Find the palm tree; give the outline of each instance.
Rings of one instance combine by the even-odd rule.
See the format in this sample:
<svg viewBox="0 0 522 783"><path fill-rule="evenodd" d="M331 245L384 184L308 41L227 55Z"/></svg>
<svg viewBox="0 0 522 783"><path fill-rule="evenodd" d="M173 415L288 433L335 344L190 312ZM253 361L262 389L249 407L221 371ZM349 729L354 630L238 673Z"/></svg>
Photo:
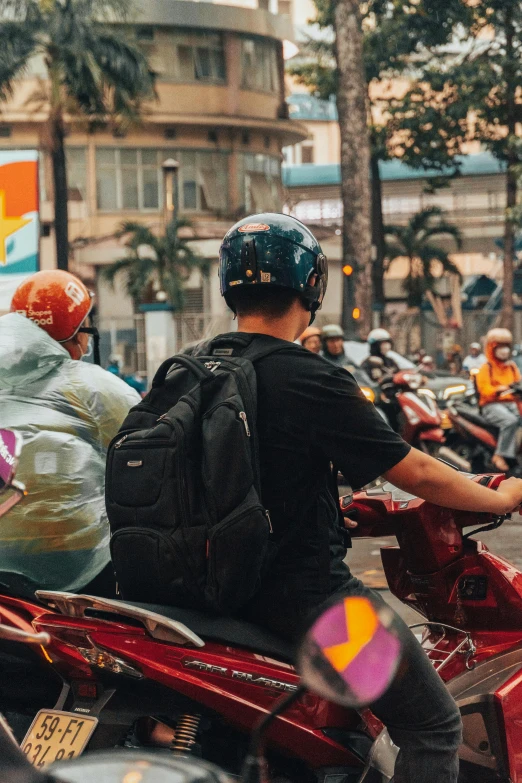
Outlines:
<svg viewBox="0 0 522 783"><path fill-rule="evenodd" d="M121 124L137 118L142 100L154 96L154 78L145 57L136 46L126 39L121 27L129 18L128 0L0 0L0 99L7 100L12 96L17 78L22 76L32 58L39 55L45 63L47 77L43 85L43 96L48 107L47 132L53 170L56 251L58 268L66 269L68 265L68 220L66 163L64 143L67 115L79 114L89 118L104 121L109 117Z"/></svg>
<svg viewBox="0 0 522 783"><path fill-rule="evenodd" d="M408 273L403 283L403 287L407 294L408 306L420 307L425 293L434 290L437 278L445 274L461 276L460 271L444 249L433 240L445 235L453 238L458 249L462 244L462 238L458 227L444 220L443 211L437 207L428 207L413 215L405 226L395 225L385 226L386 244L386 271L397 258L407 258L409 263Z"/></svg>
<svg viewBox="0 0 522 783"><path fill-rule="evenodd" d="M204 273L208 273L208 262L190 247L189 240L179 236L179 229L190 226L190 222L184 219L170 221L164 234L158 236L147 226L138 222L124 221L116 235L119 238L126 238L127 255L103 269L102 276L113 286L117 276L123 275L125 290L133 300L135 308L154 292L164 292L167 302L177 310L182 310L184 299L184 284L194 268L200 268Z"/></svg>

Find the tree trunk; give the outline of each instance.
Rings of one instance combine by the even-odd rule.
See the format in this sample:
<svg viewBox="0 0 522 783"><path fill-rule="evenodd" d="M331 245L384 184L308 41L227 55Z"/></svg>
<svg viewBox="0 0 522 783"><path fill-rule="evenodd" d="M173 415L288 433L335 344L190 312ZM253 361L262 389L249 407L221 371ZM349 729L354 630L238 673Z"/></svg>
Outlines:
<svg viewBox="0 0 522 783"><path fill-rule="evenodd" d="M61 89L58 69L50 59L47 64L51 83L49 125L50 147L52 166L54 201L54 222L57 268L63 270L68 270L69 251L68 228L68 199L67 176L64 141L65 137L65 131L61 98Z"/></svg>
<svg viewBox="0 0 522 783"><path fill-rule="evenodd" d="M513 331L514 322L513 303L514 275L515 240L515 230L512 215L512 211L517 202L517 177L516 168L518 161L518 157L516 149L516 95L517 87L514 42L513 11L512 5L508 3L505 14L506 53L504 71L504 78L506 83L507 105L508 152L507 157L506 190L506 211L504 229L504 253L503 270L504 274L503 289L503 302L501 320L501 325Z"/></svg>
<svg viewBox="0 0 522 783"><path fill-rule="evenodd" d="M382 183L380 175L379 162L378 156L374 152L371 156L371 189L372 211L372 234L373 256L372 275L373 293L374 301L381 313L384 311L385 302L384 281L384 268L385 248L384 225L382 206Z"/></svg>
<svg viewBox="0 0 522 783"><path fill-rule="evenodd" d="M343 313L343 326L348 336L353 336L356 331L365 338L372 325L372 269L371 248L370 153L367 121L368 115L366 82L363 58L363 37L358 0L336 0L334 12L335 52L338 74L337 104L341 142L341 185L343 208L342 265L350 264L355 271L353 275L344 278ZM360 309L359 320L353 318L353 304Z"/></svg>

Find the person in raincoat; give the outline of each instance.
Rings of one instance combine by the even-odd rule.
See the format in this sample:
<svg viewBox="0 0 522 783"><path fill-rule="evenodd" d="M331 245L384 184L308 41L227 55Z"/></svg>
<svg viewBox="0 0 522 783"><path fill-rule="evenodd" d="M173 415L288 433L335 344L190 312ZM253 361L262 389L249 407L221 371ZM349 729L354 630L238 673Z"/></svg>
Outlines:
<svg viewBox="0 0 522 783"><path fill-rule="evenodd" d="M41 271L24 280L14 293L10 313L0 317L0 426L18 431L24 440L17 476L26 486L27 498L2 519L0 526L0 591L5 584L15 593L19 585L55 590L84 591L101 594L110 593L113 580L109 549L109 530L104 501L104 481L106 450L130 408L140 400L138 394L120 379L98 366L79 361L89 350L89 316L92 306L92 297L80 279L65 271Z"/></svg>
<svg viewBox="0 0 522 783"><path fill-rule="evenodd" d="M520 382L521 374L512 357L513 338L511 332L503 328L494 328L487 332L485 350L486 362L481 366L475 378L476 386L479 396L479 404L483 418L491 424L499 428L496 451L491 460L496 469L503 472L509 470L509 461L515 461L517 448L517 432L521 423L521 419L515 397L511 392L511 386Z"/></svg>

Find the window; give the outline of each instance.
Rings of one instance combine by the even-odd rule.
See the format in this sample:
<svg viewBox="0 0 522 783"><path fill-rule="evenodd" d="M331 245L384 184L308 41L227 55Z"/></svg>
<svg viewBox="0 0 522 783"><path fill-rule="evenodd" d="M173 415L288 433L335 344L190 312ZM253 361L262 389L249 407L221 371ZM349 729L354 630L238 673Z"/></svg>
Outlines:
<svg viewBox="0 0 522 783"><path fill-rule="evenodd" d="M68 199L72 201L87 201L87 177L86 148L82 147L66 147L66 154L67 173L68 195Z"/></svg>
<svg viewBox="0 0 522 783"><path fill-rule="evenodd" d="M193 32L189 30L182 32L157 31L154 64L155 69L162 78L180 82L197 82L224 83L226 79L225 57L222 34L216 33Z"/></svg>
<svg viewBox="0 0 522 783"><path fill-rule="evenodd" d="M161 176L160 165L163 158L160 151L156 149L114 148L97 148L96 156L97 204L101 211L130 210L156 210L160 208L161 194Z"/></svg>
<svg viewBox="0 0 522 783"><path fill-rule="evenodd" d="M301 162L304 164L309 164L314 163L314 149L313 144L307 143L309 144L301 144Z"/></svg>
<svg viewBox="0 0 522 783"><path fill-rule="evenodd" d="M154 28L149 26L142 26L137 28L136 29L136 37L138 41L142 41L149 42L154 41Z"/></svg>
<svg viewBox="0 0 522 783"><path fill-rule="evenodd" d="M280 211L282 200L281 170L279 157L260 154L246 154L239 157L239 163L240 191L243 195L244 207L247 212Z"/></svg>
<svg viewBox="0 0 522 783"><path fill-rule="evenodd" d="M179 172L180 184L180 206L182 211L200 211L221 214L226 212L228 207L228 160L226 154L216 152L196 151L188 151L184 150L173 153L181 164Z"/></svg>
<svg viewBox="0 0 522 783"><path fill-rule="evenodd" d="M161 209L163 201L163 176L161 163L171 156L180 162L178 177L180 211L194 211L224 213L228 207L228 157L226 153L208 151L170 150L143 148L98 148L96 152L97 204L100 211L136 211Z"/></svg>
<svg viewBox="0 0 522 783"><path fill-rule="evenodd" d="M421 198L418 196L406 196L404 197L384 197L383 202L383 213L386 215L396 214L411 215L421 210Z"/></svg>
<svg viewBox="0 0 522 783"><path fill-rule="evenodd" d="M280 87L279 80L278 55L278 44L272 40L252 38L242 38L241 65L242 70L241 87L248 90L257 90L266 92L277 93Z"/></svg>

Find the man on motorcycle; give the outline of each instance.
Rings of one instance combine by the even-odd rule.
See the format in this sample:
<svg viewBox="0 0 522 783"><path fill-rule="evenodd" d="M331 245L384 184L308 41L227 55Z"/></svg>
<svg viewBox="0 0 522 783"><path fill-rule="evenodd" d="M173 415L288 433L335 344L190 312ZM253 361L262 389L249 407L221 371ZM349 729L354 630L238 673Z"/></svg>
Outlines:
<svg viewBox="0 0 522 783"><path fill-rule="evenodd" d="M303 347L315 354L319 354L321 350L321 330L314 326L310 326L299 336L299 341Z"/></svg>
<svg viewBox="0 0 522 783"><path fill-rule="evenodd" d="M372 404L368 402L349 372L294 344L322 304L327 282L327 261L310 230L293 217L269 213L247 217L228 230L220 251L221 292L238 319L238 331L219 338L219 349L239 356L254 340L259 347L280 347L255 363L258 386L257 432L260 450L261 486L264 507L270 509L276 553L255 597L242 613L244 617L294 641L312 613L334 594L366 594L367 588L352 575L344 562L347 544L335 486L339 468L354 487L359 487L382 475L404 490L452 508L505 513L522 502L522 481L509 479L495 492L471 482L453 469L408 446L383 420ZM387 726L393 740L401 749L395 769L395 783L456 783L458 771L458 747L462 736L459 712L415 637L409 633L407 664L386 696L372 706L374 712Z"/></svg>
<svg viewBox="0 0 522 783"><path fill-rule="evenodd" d="M362 369L369 373L371 366L371 357L378 357L382 360L384 367L388 374L393 374L399 371L399 367L389 354L392 349L392 340L391 336L387 330L380 328L376 328L368 334L367 342L369 350L369 355L362 365Z"/></svg>
<svg viewBox="0 0 522 783"><path fill-rule="evenodd" d="M469 347L469 353L465 358L463 362L462 369L470 374L472 370L478 371L487 360L482 350L481 344L477 342L472 342Z"/></svg>
<svg viewBox="0 0 522 783"><path fill-rule="evenodd" d="M349 362L346 356L344 346L344 333L341 327L335 324L330 324L323 327L321 333L323 350L322 351L322 356L333 364L340 367L346 366Z"/></svg>
<svg viewBox="0 0 522 783"><path fill-rule="evenodd" d="M520 381L521 377L520 372L515 362L511 360L513 339L511 332L507 329L495 328L487 332L485 349L486 363L482 365L476 377L476 384L479 395L479 404L483 418L499 428L499 433L496 451L492 458L493 465L503 473L509 469L508 460L514 460L516 456L516 438L521 419L514 395L510 391L510 386Z"/></svg>
<svg viewBox="0 0 522 783"><path fill-rule="evenodd" d="M126 383L100 367L79 361L89 350L89 317L92 307L92 297L79 279L65 271L41 271L24 280L13 295L10 313L0 318L0 418L2 425L22 434L24 444L18 475L29 491L27 501L15 508L0 524L0 583L7 583L15 593L16 585L24 583L46 589L77 591L86 588L94 594L109 591L113 579L109 550L109 532L104 503L104 478L106 449L128 411L141 398Z"/></svg>

